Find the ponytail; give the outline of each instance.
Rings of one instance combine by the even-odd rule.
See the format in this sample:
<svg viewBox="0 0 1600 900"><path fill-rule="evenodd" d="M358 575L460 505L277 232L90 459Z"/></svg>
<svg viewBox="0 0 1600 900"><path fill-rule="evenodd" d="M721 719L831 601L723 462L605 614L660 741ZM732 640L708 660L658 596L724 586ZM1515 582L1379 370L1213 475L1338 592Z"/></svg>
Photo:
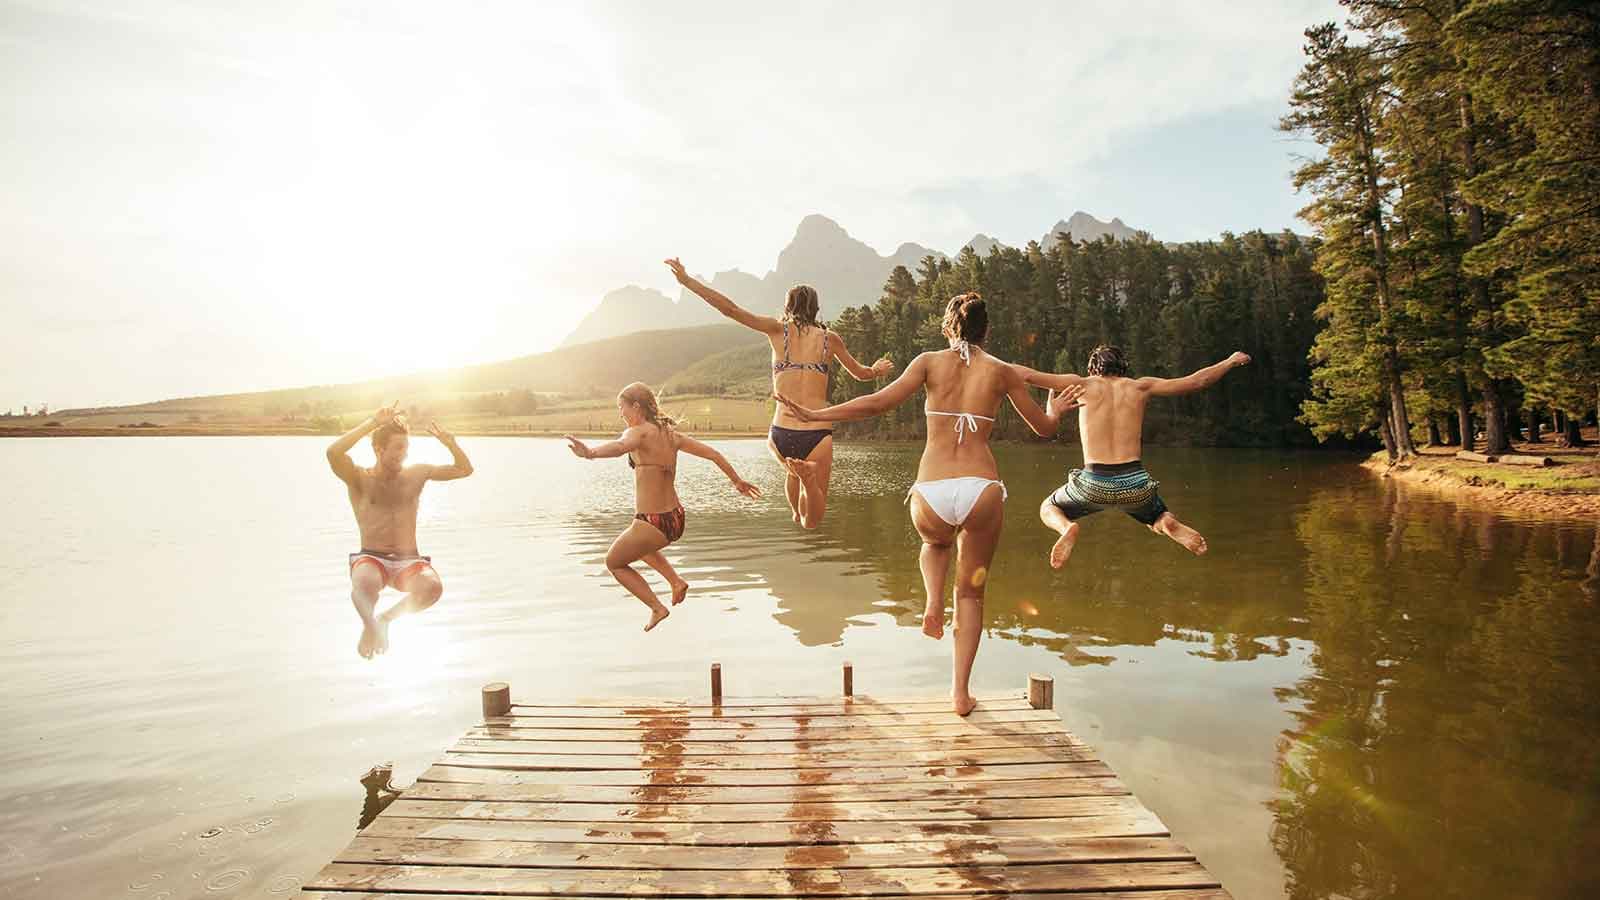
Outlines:
<svg viewBox="0 0 1600 900"><path fill-rule="evenodd" d="M647 385L641 382L634 382L626 387L620 392L619 397L640 407L645 420L665 429L674 428L677 423L673 417L661 412L656 396Z"/></svg>

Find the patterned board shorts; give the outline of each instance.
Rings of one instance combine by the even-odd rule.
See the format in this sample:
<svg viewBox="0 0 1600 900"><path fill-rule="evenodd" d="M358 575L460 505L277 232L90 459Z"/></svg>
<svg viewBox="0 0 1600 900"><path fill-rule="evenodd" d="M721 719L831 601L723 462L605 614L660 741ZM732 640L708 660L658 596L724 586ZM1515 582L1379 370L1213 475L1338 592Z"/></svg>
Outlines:
<svg viewBox="0 0 1600 900"><path fill-rule="evenodd" d="M1073 521L1106 509L1119 509L1146 526L1152 526L1168 509L1158 493L1159 483L1152 479L1139 460L1126 463L1110 464L1089 463L1089 469L1074 469L1069 472L1066 482L1049 496L1049 501Z"/></svg>

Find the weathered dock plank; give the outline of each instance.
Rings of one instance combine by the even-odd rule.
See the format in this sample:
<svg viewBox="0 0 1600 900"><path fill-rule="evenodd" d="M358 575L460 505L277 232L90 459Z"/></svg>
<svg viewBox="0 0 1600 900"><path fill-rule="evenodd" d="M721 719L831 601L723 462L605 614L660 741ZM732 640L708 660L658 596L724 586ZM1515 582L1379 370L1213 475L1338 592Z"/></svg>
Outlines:
<svg viewBox="0 0 1600 900"><path fill-rule="evenodd" d="M707 846L773 846L945 841L972 838L987 843L1003 843L1013 839L1058 841L1089 837L1168 836L1166 826L1148 810L1138 809L1111 814L1052 819L1002 820L986 822L829 822L825 834L785 823L753 823L726 825L653 821L646 823L558 823L535 821L476 820L409 818L391 813L379 817L361 834L392 837L426 837L455 840L514 840L594 846L614 843Z"/></svg>
<svg viewBox="0 0 1600 900"><path fill-rule="evenodd" d="M942 699L881 700L853 696L853 668L846 664L842 698L603 698L539 704L515 703L503 682L483 690L484 720L453 745L302 889L302 900L461 900L473 897L830 897L914 897L932 900L1070 895L1078 900L1229 900L1219 883L1088 746L1067 732L1053 710L1053 684L1043 676L1031 677L1028 694L988 697L970 718L954 717ZM720 667L712 670L712 696L721 697Z"/></svg>
<svg viewBox="0 0 1600 900"><path fill-rule="evenodd" d="M857 869L837 868L813 869L677 870L584 870L452 865L387 865L332 862L308 886L323 890L424 891L555 896L577 893L674 897L721 897L731 893L754 897L815 896L877 896L925 893L1002 893L1016 891L1072 891L1142 887L1211 888L1220 886L1205 868L1191 861L1127 861L1060 864ZM833 853L835 848L796 848L803 853Z"/></svg>

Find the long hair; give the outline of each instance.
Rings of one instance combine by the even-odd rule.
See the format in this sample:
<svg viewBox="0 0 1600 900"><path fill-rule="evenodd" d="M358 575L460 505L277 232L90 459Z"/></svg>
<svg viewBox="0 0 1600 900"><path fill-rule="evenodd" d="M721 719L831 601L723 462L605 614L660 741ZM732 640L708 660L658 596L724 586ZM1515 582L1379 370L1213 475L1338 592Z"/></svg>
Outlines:
<svg viewBox="0 0 1600 900"><path fill-rule="evenodd" d="M675 419L661 412L654 392L642 382L634 382L624 388L619 394L619 398L639 406L645 419L661 428L673 428L676 424Z"/></svg>
<svg viewBox="0 0 1600 900"><path fill-rule="evenodd" d="M960 340L973 344L981 345L986 338L988 328L986 303L978 292L970 292L952 298L948 303L942 322L942 332L946 338L953 341Z"/></svg>
<svg viewBox="0 0 1600 900"><path fill-rule="evenodd" d="M788 291L781 320L787 322L791 322L802 327L813 327L818 325L819 299L816 289L807 284L797 284Z"/></svg>
<svg viewBox="0 0 1600 900"><path fill-rule="evenodd" d="M1085 373L1091 376L1105 376L1128 377L1130 370L1122 350L1118 347L1107 345L1099 345L1090 354Z"/></svg>

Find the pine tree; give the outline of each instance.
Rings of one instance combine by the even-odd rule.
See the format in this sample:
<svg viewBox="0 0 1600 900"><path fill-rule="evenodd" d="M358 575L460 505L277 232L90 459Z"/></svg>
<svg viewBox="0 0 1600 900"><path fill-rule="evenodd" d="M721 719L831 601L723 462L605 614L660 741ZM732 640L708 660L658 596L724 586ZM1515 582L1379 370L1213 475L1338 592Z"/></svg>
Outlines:
<svg viewBox="0 0 1600 900"><path fill-rule="evenodd" d="M1481 277L1510 273L1515 279L1515 294L1505 313L1525 331L1488 352L1490 365L1522 381L1530 403L1542 403L1579 417L1600 406L1600 7L1570 0L1480 0L1466 4L1445 26L1474 93L1533 140L1529 152L1489 167L1466 184L1466 194L1476 202L1505 216L1507 225L1467 255L1468 268Z"/></svg>
<svg viewBox="0 0 1600 900"><path fill-rule="evenodd" d="M1392 188L1383 176L1379 130L1389 85L1381 55L1361 46L1352 46L1336 24L1329 23L1306 30L1308 61L1296 80L1288 114L1279 125L1283 130L1311 134L1325 150L1324 158L1306 163L1295 172L1296 188L1312 187L1316 199L1301 214L1321 230L1324 241L1317 265L1328 283L1328 300L1323 309L1329 328L1341 332L1323 345L1319 363L1340 373L1314 381L1320 398L1306 407L1307 420L1319 431L1348 429L1355 407L1374 392L1348 379L1375 363L1381 407L1391 429L1394 455L1403 459L1415 455L1406 403L1398 332L1403 318L1391 285L1389 235L1384 211ZM1328 350L1358 354L1349 361L1330 357Z"/></svg>

